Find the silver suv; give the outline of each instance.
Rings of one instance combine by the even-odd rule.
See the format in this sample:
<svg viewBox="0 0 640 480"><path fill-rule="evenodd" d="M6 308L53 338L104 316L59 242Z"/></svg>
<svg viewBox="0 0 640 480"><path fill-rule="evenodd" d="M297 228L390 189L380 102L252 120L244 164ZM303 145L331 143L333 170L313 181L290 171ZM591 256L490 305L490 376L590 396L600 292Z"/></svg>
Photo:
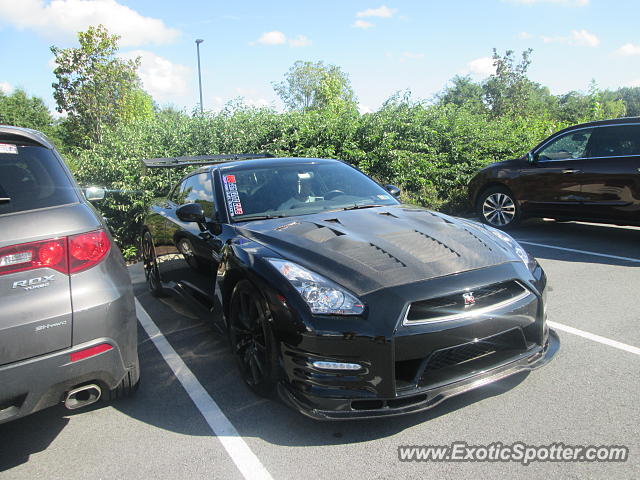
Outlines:
<svg viewBox="0 0 640 480"><path fill-rule="evenodd" d="M0 125L0 424L62 402L69 410L93 403L101 398L112 399L128 395L136 388L139 377L139 366L137 350L137 327L132 287L124 261L104 222L74 181L71 174L49 140L38 131ZM93 193L96 198L105 195L97 189Z"/></svg>

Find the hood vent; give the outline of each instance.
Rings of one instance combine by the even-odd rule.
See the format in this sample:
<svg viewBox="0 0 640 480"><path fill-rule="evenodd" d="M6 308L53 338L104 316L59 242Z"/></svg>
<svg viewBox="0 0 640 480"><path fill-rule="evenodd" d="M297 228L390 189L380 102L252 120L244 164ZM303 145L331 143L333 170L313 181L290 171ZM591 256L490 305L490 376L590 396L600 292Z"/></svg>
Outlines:
<svg viewBox="0 0 640 480"><path fill-rule="evenodd" d="M416 258L424 263L428 263L459 258L460 254L445 245L437 240L417 230L394 233L380 236L380 238L392 244L399 249Z"/></svg>
<svg viewBox="0 0 640 480"><path fill-rule="evenodd" d="M318 228L312 228L308 231L303 234L302 236L314 242L323 243L328 241L336 237L346 235L339 231L321 225L315 224L310 224Z"/></svg>
<svg viewBox="0 0 640 480"><path fill-rule="evenodd" d="M490 251L492 251L491 247L484 241L476 235L471 231L464 227L463 228L468 234L479 242L482 246L486 248Z"/></svg>
<svg viewBox="0 0 640 480"><path fill-rule="evenodd" d="M335 250L377 271L384 271L406 267L406 264L385 250L373 244L352 241L340 242L340 245L333 241Z"/></svg>

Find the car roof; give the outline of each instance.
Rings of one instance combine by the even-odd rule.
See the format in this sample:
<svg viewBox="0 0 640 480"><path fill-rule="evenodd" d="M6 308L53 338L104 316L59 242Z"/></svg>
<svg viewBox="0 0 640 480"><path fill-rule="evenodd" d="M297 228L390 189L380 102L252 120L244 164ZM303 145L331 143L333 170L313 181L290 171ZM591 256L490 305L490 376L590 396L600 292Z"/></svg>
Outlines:
<svg viewBox="0 0 640 480"><path fill-rule="evenodd" d="M640 123L640 117L621 117L623 118L618 118L595 121L572 125L556 132L544 139L535 146L531 151L536 151L554 139L565 133L581 129L592 127L608 126L613 125L636 124Z"/></svg>
<svg viewBox="0 0 640 480"><path fill-rule="evenodd" d="M5 125L0 125L0 141L20 140L21 139L33 142L48 149L54 149L53 145L47 137L39 131L27 128Z"/></svg>
<svg viewBox="0 0 640 480"><path fill-rule="evenodd" d="M204 166L195 170L190 173L199 173L206 172L218 169L222 170L233 169L237 171L246 170L254 168L274 168L286 165L321 164L337 163L345 163L340 160L334 159L318 158L296 157L280 157L276 158L267 158L243 160L227 162Z"/></svg>
<svg viewBox="0 0 640 480"><path fill-rule="evenodd" d="M618 118L594 121L580 124L573 125L557 132L559 133L576 129L591 127L600 126L615 125L636 123L640 123L640 117L624 117Z"/></svg>

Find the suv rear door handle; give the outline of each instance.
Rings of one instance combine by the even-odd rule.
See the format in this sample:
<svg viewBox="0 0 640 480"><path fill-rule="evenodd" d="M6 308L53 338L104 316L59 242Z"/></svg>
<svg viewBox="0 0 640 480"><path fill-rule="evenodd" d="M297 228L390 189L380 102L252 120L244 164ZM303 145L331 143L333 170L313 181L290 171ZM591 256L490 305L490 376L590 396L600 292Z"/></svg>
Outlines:
<svg viewBox="0 0 640 480"><path fill-rule="evenodd" d="M580 170L572 169L566 169L561 171L563 172L561 173L566 174L571 174L580 173Z"/></svg>

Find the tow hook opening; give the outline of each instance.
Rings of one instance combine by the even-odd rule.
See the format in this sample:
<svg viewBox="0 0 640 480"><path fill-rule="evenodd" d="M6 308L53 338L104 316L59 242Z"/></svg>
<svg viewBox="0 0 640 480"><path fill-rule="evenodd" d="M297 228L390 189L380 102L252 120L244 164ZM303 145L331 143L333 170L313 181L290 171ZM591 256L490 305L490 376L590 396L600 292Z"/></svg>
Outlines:
<svg viewBox="0 0 640 480"><path fill-rule="evenodd" d="M91 384L89 385L84 385L71 390L66 395L64 403L65 407L70 410L78 409L96 402L101 398L101 388L97 385Z"/></svg>

